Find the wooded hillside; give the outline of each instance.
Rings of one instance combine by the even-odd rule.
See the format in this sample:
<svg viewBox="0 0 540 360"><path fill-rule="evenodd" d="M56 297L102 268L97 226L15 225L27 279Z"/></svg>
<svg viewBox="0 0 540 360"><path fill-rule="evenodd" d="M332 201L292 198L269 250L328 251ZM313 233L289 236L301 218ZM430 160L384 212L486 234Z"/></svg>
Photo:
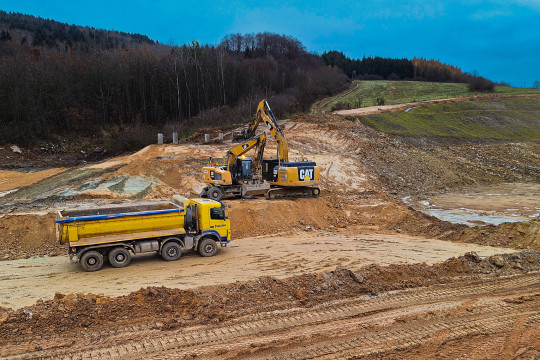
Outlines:
<svg viewBox="0 0 540 360"><path fill-rule="evenodd" d="M141 35L76 26L30 16L0 11L0 144L13 143L34 147L41 140L53 141L59 137L70 135L90 137L113 136L117 152L139 146L154 139L155 130L168 126L185 135L206 126L224 126L247 121L262 98L267 98L277 116L304 111L315 101L344 89L353 77L398 79L402 78L429 79L433 76L433 63L420 60L369 58L352 60L335 51L319 55L309 53L300 41L288 36L266 33L226 36L218 46L203 45L195 41L179 46L166 46ZM436 81L463 81L459 76L441 77ZM436 74L448 67L439 63Z"/></svg>

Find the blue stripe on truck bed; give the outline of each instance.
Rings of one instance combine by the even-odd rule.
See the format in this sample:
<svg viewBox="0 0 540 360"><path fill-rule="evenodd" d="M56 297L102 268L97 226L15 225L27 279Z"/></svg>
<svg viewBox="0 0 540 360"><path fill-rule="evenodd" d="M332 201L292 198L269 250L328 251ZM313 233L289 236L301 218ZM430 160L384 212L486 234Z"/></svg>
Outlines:
<svg viewBox="0 0 540 360"><path fill-rule="evenodd" d="M116 218L132 216L137 216L152 215L179 212L183 211L185 209L168 209L166 210L160 210L144 212L122 213L118 214L100 215L89 216L73 217L57 220L54 222L63 224L64 223L68 223L76 221L85 221L100 220Z"/></svg>

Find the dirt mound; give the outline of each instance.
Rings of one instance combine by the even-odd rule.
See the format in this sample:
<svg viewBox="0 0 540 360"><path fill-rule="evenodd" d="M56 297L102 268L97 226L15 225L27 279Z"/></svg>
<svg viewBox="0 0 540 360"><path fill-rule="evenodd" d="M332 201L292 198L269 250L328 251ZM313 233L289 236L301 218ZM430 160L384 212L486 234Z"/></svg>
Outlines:
<svg viewBox="0 0 540 360"><path fill-rule="evenodd" d="M312 306L327 300L368 294L373 295L388 291L449 282L456 279L489 275L494 276L517 274L540 270L540 252L529 250L521 253L497 255L482 259L474 252L430 266L425 264L380 266L372 265L356 271L338 267L334 271L315 274L308 274L280 280L269 277L262 277L254 281L238 282L222 286L210 286L189 290L149 287L118 298L89 294L57 294L53 300L39 301L33 306L17 310L0 309L0 336L7 341L15 341L20 334L71 333L128 325L134 321L158 321L161 329L175 328L187 325L215 323L234 317L276 309L286 303L288 307L301 306Z"/></svg>
<svg viewBox="0 0 540 360"><path fill-rule="evenodd" d="M286 199L274 201L270 201L262 199L252 200L239 200L232 202L225 202L232 207L228 209L232 232L233 237L238 238L250 237L263 235L274 234L287 231L311 229L317 230L337 227L341 227L348 222L342 211L336 210L335 205L327 198L320 197L318 198L308 198Z"/></svg>
<svg viewBox="0 0 540 360"><path fill-rule="evenodd" d="M486 245L497 246L521 249L527 248L540 250L540 220L533 220L528 222L510 223L506 223L496 226L491 225L478 228L465 228L449 236L449 239L456 241L468 242Z"/></svg>
<svg viewBox="0 0 540 360"><path fill-rule="evenodd" d="M57 243L56 239L54 223L55 217L52 213L45 215L6 215L0 218L0 259L5 260L12 259L25 258L37 255L58 255L66 253L66 248Z"/></svg>

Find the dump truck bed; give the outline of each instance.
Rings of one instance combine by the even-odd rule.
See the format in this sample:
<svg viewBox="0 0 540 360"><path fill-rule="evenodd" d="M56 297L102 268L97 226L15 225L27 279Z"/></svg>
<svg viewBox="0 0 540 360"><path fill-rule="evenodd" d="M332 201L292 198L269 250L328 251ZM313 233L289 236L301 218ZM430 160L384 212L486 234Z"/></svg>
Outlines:
<svg viewBox="0 0 540 360"><path fill-rule="evenodd" d="M58 211L57 216L57 238L60 243L68 243L72 247L108 243L185 234L184 225L185 209L171 201L162 203L139 204L76 210Z"/></svg>

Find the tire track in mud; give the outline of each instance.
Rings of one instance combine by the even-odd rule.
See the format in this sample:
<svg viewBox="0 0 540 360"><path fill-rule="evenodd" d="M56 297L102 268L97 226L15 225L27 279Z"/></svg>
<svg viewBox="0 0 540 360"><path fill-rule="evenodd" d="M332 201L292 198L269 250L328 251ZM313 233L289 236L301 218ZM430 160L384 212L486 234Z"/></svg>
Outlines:
<svg viewBox="0 0 540 360"><path fill-rule="evenodd" d="M500 300L506 296L540 293L540 273L519 276L452 284L419 289L396 291L374 297L364 296L327 302L314 307L286 309L287 303L280 304L284 309L239 317L222 324L170 330L162 330L163 325L158 322L141 323L121 329L88 332L84 334L74 334L73 343L66 339L63 345L59 345L56 338L56 347L37 351L27 352L33 339L29 338L17 347L0 351L0 356L12 355L5 359L44 358L92 359L103 358L148 358L155 355L158 359L181 358L189 355L208 356L237 351L243 347L253 350L268 347L270 343L277 348L293 341L301 343L311 337L345 336L339 347L333 340L331 346L326 346L324 341L314 345L310 356L327 356L352 350L370 349L389 350L394 344L412 346L426 341L425 334L431 334L435 331L447 330L449 339L459 336L475 334L492 329L496 325L483 325L482 319L488 318L495 323L511 326L519 315L527 315L524 324L537 324L540 311L531 311L531 301L513 305ZM399 334L391 334L394 330L368 331L364 329L394 324L401 315L412 316L436 311L443 312L461 308L472 297L478 299L471 306L480 312L474 315L474 326L467 326L471 317L470 312L454 311L455 315L446 320L423 326L419 324L414 336L404 337ZM301 358L308 355L304 350L297 354L293 348L285 358ZM384 339L388 336L395 339L391 342L383 342L390 348L381 348L382 344L376 339ZM363 328L363 336L347 337L347 333L354 333Z"/></svg>

